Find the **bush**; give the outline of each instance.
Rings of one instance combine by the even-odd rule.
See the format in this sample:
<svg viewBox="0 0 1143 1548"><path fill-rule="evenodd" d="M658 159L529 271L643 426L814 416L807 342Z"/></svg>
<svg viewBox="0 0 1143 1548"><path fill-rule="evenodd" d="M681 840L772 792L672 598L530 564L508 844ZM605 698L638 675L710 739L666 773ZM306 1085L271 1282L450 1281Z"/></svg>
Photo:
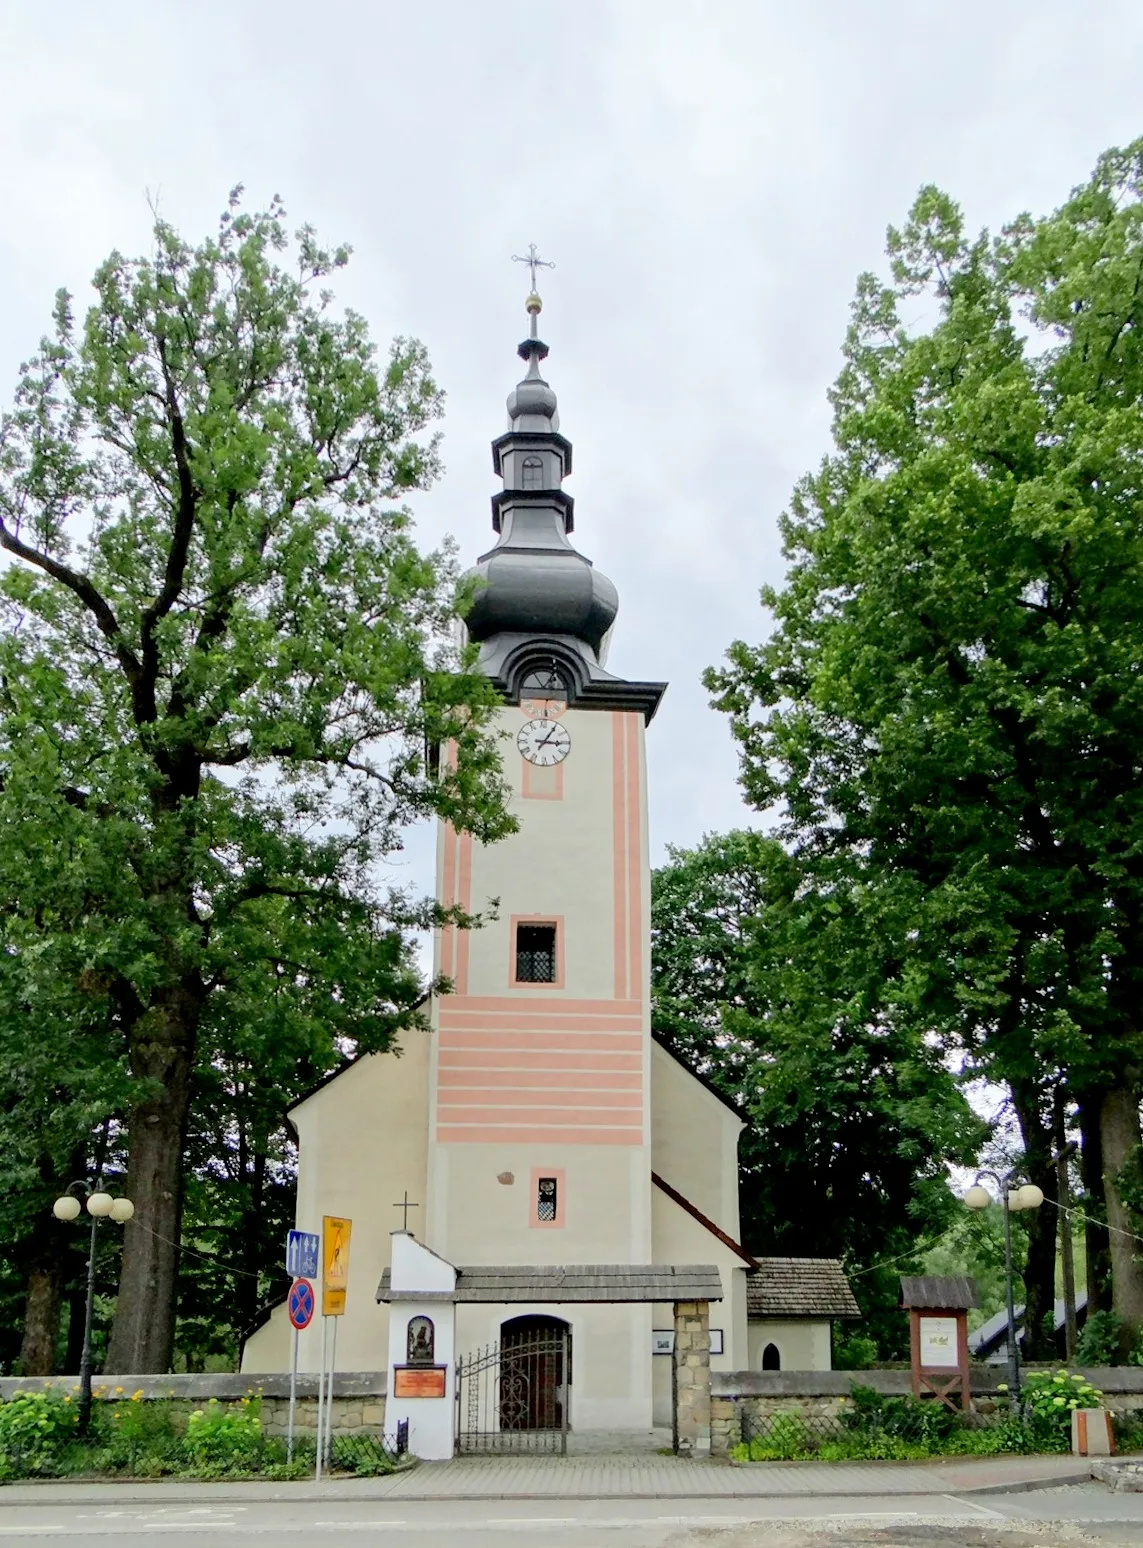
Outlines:
<svg viewBox="0 0 1143 1548"><path fill-rule="evenodd" d="M878 1347L875 1339L860 1333L855 1333L847 1337L843 1335L837 1339L833 1361L834 1368L838 1370L868 1370L878 1362Z"/></svg>
<svg viewBox="0 0 1143 1548"><path fill-rule="evenodd" d="M193 1410L188 1419L184 1445L188 1459L199 1471L209 1473L230 1473L248 1471L258 1468L265 1445L262 1428L260 1398L245 1397L236 1404L225 1405L212 1398L204 1409Z"/></svg>
<svg viewBox="0 0 1143 1548"><path fill-rule="evenodd" d="M1078 1337L1075 1358L1078 1365L1089 1368L1116 1365L1120 1362L1123 1333L1123 1323L1111 1310L1090 1313Z"/></svg>
<svg viewBox="0 0 1143 1548"><path fill-rule="evenodd" d="M1022 1405L1026 1415L1034 1421L1062 1424L1070 1428L1071 1411L1081 1408L1093 1408L1101 1406L1103 1394L1082 1376L1061 1369L1054 1373L1033 1371L1025 1374L1022 1396Z"/></svg>
<svg viewBox="0 0 1143 1548"><path fill-rule="evenodd" d="M36 1393L17 1392L10 1400L0 1403L0 1479L42 1475L51 1476L57 1472L62 1451L74 1437L78 1426L78 1408L71 1395L49 1389Z"/></svg>

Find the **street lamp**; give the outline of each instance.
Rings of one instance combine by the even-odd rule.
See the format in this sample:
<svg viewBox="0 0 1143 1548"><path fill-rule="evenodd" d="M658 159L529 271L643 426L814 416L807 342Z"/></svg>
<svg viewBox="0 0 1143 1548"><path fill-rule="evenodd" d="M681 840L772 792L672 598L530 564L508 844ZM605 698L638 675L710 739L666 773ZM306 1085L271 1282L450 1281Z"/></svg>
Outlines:
<svg viewBox="0 0 1143 1548"><path fill-rule="evenodd" d="M84 1434L89 1429L92 1405L92 1350L91 1345L94 1303L97 1236L100 1220L107 1217L123 1225L134 1217L134 1204L130 1199L122 1196L116 1198L103 1191L90 1189L87 1182L72 1182L53 1205L53 1215L62 1222L74 1221L81 1215L83 1206L75 1190L86 1193L86 1209L91 1218L91 1229L87 1273L84 1331L80 1369L79 1433Z"/></svg>
<svg viewBox="0 0 1143 1548"><path fill-rule="evenodd" d="M1010 1171L1002 1177L989 1169L977 1173L973 1186L968 1189L963 1201L968 1208L977 1211L985 1209L993 1202L991 1193L982 1185L982 1178L989 1178L997 1187L1004 1214L1007 1327L1008 1385L1012 1413L1018 1412L1020 1395L1018 1342L1016 1337L1013 1276L1011 1212L1039 1208L1044 1200L1043 1191L1033 1183L1020 1182L1017 1170Z"/></svg>

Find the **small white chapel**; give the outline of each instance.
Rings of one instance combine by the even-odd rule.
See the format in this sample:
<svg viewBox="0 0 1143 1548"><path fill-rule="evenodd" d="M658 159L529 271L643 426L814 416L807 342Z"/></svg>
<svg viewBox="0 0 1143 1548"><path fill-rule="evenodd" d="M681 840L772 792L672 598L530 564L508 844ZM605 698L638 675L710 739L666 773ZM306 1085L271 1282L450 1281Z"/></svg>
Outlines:
<svg viewBox="0 0 1143 1548"><path fill-rule="evenodd" d="M745 1123L735 1108L652 1037L650 1008L650 907L646 735L667 685L623 678L608 669L618 602L615 586L573 547L572 446L560 431L555 394L540 370L549 350L538 335L539 295L528 295L529 335L518 347L527 372L508 398L508 426L491 446L502 488L492 497L493 544L475 565L479 583L465 626L503 700L504 772L519 830L488 847L442 823L437 844L436 889L442 903L474 911L499 898L498 918L475 931L440 930L433 965L454 987L431 1002L431 1030L404 1034L400 1050L360 1058L298 1102L290 1113L299 1142L297 1226L316 1233L324 1215L353 1221L347 1297L335 1347L338 1371L392 1371L405 1345L405 1323L390 1336L401 1277L415 1258L429 1275L407 1327L409 1362L436 1337L436 1365L557 1333L561 1341L559 1407L536 1408L523 1422L592 1430L646 1430L671 1423L673 1303L700 1294L710 1301L711 1370L829 1368L831 1319L858 1312L838 1264L755 1258L739 1242L738 1141ZM293 1336L283 1302L245 1342L244 1372L289 1371ZM319 1369L320 1318L300 1340L300 1369ZM434 1308L451 1288L449 1337L433 1331Z"/></svg>

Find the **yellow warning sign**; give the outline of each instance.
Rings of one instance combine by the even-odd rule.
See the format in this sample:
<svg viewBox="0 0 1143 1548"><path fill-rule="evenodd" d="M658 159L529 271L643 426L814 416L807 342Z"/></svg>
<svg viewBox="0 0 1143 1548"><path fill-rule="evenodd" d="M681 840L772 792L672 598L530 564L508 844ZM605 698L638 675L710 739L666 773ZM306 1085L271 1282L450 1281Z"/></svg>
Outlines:
<svg viewBox="0 0 1143 1548"><path fill-rule="evenodd" d="M322 1316L341 1316L345 1311L352 1223L349 1219L325 1216L323 1220L322 1240L323 1254Z"/></svg>

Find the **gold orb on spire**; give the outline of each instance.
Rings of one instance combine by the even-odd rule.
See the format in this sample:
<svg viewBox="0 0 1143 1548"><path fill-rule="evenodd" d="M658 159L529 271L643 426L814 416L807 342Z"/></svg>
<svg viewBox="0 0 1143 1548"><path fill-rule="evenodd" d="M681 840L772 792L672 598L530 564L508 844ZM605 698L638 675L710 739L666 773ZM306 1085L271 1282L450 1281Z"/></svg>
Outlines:
<svg viewBox="0 0 1143 1548"><path fill-rule="evenodd" d="M542 299L534 289L526 298L525 307L527 312L533 316L539 314L542 310Z"/></svg>

